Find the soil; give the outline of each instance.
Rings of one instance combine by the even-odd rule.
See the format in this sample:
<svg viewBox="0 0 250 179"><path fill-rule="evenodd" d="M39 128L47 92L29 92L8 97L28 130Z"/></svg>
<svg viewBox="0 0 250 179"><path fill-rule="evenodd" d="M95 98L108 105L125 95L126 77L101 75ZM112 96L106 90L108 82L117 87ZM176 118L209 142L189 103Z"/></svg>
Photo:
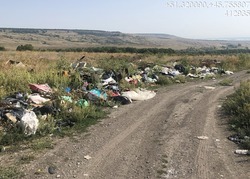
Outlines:
<svg viewBox="0 0 250 179"><path fill-rule="evenodd" d="M233 153L239 147L226 138L233 132L228 131L228 126L225 119L220 115L221 104L224 98L231 93L234 92L235 86L239 85L240 80L249 79L250 76L245 72L240 72L228 77L233 79L233 86L222 86L218 85L220 80L213 80L197 82L192 82L165 87L157 90L157 95L152 99L145 101L136 101L129 105L120 106L118 109L112 109L110 115L97 124L89 128L87 133L80 134L71 138L60 139L54 149L38 154L31 163L23 165L22 169L25 173L25 178L29 179L40 178L61 178L66 179L73 178L82 179L86 178L95 179L141 179L145 178L154 179L159 178L198 179L246 179L250 178L250 160L249 156L237 155ZM51 175L47 169L52 166L55 168ZM205 89L205 86L214 86L216 89Z"/></svg>

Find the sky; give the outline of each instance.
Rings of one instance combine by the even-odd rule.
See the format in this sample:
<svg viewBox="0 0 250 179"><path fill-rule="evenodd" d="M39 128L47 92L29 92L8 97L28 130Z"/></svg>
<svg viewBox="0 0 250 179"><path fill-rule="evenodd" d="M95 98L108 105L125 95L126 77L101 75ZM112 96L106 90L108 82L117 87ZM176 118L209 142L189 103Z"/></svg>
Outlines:
<svg viewBox="0 0 250 179"><path fill-rule="evenodd" d="M75 29L92 30L119 31L125 33L155 33L168 34L186 38L197 39L225 39L242 38L246 37L250 40L250 1L236 0L232 1L228 0L196 0L192 1L186 0L2 0L0 7L0 28L25 28L60 29Z"/></svg>

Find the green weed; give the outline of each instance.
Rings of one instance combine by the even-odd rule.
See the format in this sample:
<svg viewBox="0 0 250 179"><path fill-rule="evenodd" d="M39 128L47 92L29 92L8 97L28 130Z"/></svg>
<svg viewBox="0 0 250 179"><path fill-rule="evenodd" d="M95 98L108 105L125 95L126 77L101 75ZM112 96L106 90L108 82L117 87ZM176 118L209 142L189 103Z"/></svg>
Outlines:
<svg viewBox="0 0 250 179"><path fill-rule="evenodd" d="M27 164L34 160L35 158L35 156L33 155L24 155L20 157L19 162L21 164Z"/></svg>
<svg viewBox="0 0 250 179"><path fill-rule="evenodd" d="M224 79L219 82L219 85L224 86L232 86L232 84L233 80L228 78Z"/></svg>
<svg viewBox="0 0 250 179"><path fill-rule="evenodd" d="M162 75L159 75L159 78L157 82L155 83L163 86L173 84L173 79L170 78L170 77Z"/></svg>
<svg viewBox="0 0 250 179"><path fill-rule="evenodd" d="M36 139L34 140L29 144L30 148L34 150L35 151L37 151L47 149L53 149L54 147L53 142L52 144L52 139L50 138L44 137L42 138Z"/></svg>
<svg viewBox="0 0 250 179"><path fill-rule="evenodd" d="M182 75L179 75L175 77L174 80L180 82L181 83L185 83L186 81L186 77Z"/></svg>
<svg viewBox="0 0 250 179"><path fill-rule="evenodd" d="M8 179L21 178L25 175L21 172L15 167L1 167L0 170L0 179Z"/></svg>

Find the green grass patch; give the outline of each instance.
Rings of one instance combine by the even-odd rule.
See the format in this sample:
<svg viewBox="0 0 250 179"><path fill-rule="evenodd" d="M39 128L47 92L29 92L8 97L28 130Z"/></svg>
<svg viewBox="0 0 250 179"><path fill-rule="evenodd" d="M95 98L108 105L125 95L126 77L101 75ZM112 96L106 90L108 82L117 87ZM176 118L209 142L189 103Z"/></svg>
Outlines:
<svg viewBox="0 0 250 179"><path fill-rule="evenodd" d="M6 146L7 145L16 145L21 141L25 140L26 138L26 136L20 132L17 128L13 128L15 129L12 129L8 131L0 136L0 145Z"/></svg>
<svg viewBox="0 0 250 179"><path fill-rule="evenodd" d="M164 86L173 84L174 82L172 81L174 80L169 77L164 75L159 75L159 78L157 82L156 83L156 84Z"/></svg>
<svg viewBox="0 0 250 179"><path fill-rule="evenodd" d="M219 82L219 85L224 86L232 86L232 84L233 80L228 78L226 78L222 80Z"/></svg>
<svg viewBox="0 0 250 179"><path fill-rule="evenodd" d="M0 170L0 179L15 179L24 177L24 174L21 172L15 167L1 167Z"/></svg>
<svg viewBox="0 0 250 179"><path fill-rule="evenodd" d="M43 137L44 138L39 138L32 141L29 145L29 146L32 150L37 151L47 149L52 149L54 148L54 144L51 142L53 142L51 138Z"/></svg>
<svg viewBox="0 0 250 179"><path fill-rule="evenodd" d="M27 164L34 160L35 158L35 156L33 155L24 155L20 157L19 162L21 164Z"/></svg>

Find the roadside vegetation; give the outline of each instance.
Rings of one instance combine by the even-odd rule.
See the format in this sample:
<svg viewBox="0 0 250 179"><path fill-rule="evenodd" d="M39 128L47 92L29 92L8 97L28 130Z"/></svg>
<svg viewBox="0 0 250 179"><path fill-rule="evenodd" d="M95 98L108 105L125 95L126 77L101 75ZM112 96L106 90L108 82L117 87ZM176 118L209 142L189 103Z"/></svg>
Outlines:
<svg viewBox="0 0 250 179"><path fill-rule="evenodd" d="M225 114L229 116L229 120L230 128L231 129L236 133L237 138L235 137L236 142L240 144L242 148L250 150L250 81L243 81L245 82L241 82L240 86L232 95L228 96L224 103L223 104L223 109L225 113Z"/></svg>
<svg viewBox="0 0 250 179"><path fill-rule="evenodd" d="M0 51L5 51L6 50L5 47L1 46L0 47Z"/></svg>

